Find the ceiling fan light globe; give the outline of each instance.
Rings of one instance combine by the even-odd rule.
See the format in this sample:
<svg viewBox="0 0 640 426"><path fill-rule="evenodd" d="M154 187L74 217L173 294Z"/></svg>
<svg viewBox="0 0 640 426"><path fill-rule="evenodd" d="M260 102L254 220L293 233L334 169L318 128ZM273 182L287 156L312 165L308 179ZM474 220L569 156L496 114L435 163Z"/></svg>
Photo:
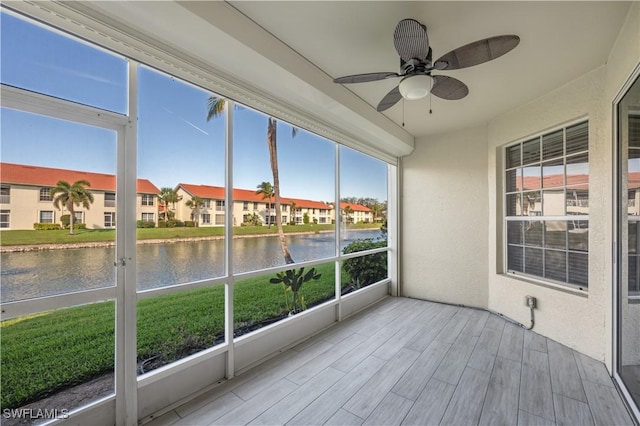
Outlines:
<svg viewBox="0 0 640 426"><path fill-rule="evenodd" d="M426 96L429 92L432 86L432 77L428 75L414 75L404 78L399 85L399 90L404 99L411 100L415 100Z"/></svg>

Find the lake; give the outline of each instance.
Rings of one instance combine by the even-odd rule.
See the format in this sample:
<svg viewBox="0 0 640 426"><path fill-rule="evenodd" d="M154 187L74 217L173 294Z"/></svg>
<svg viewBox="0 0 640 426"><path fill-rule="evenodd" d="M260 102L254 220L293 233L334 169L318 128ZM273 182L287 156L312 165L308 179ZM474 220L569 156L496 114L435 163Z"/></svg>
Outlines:
<svg viewBox="0 0 640 426"><path fill-rule="evenodd" d="M115 285L114 246L93 248L67 249L4 253L0 253L1 289L0 299L2 303ZM224 276L224 240L178 242L163 244L137 244L137 289L142 290ZM233 271L237 273L285 265L277 236L264 237L234 238ZM335 233L321 233L319 234L287 235L287 242L293 258L298 262L333 257L335 253ZM377 230L348 230L340 241L341 249L356 239L380 237L381 233Z"/></svg>

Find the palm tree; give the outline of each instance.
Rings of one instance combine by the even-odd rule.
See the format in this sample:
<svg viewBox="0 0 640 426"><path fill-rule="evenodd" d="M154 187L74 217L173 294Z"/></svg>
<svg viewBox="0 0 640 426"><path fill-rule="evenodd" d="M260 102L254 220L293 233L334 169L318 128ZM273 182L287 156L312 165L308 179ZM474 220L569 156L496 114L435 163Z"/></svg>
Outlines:
<svg viewBox="0 0 640 426"><path fill-rule="evenodd" d="M346 222L347 224L351 223L351 214L354 212L350 205L346 205L343 210L343 212L346 217Z"/></svg>
<svg viewBox="0 0 640 426"><path fill-rule="evenodd" d="M286 263L295 263L288 249L282 225L280 190L277 151L277 120L269 116L267 128L267 143L269 150L270 162L273 178L273 190L275 202L276 218L276 223L278 230L279 241ZM207 121L221 114L225 110L226 99L210 96L208 100L208 106ZM292 136L295 137L297 133L297 129L292 126Z"/></svg>
<svg viewBox="0 0 640 426"><path fill-rule="evenodd" d="M296 223L296 210L297 206L295 202L296 201L291 201L290 206L291 211L290 214L291 220L291 224L295 225Z"/></svg>
<svg viewBox="0 0 640 426"><path fill-rule="evenodd" d="M371 206L371 208L373 216L373 222L376 222L377 220L382 218L382 215L384 211L384 206L382 203L376 202Z"/></svg>
<svg viewBox="0 0 640 426"><path fill-rule="evenodd" d="M169 187L162 187L158 196L158 202L164 206L164 210L165 222L168 221L169 205L170 203L174 203L178 201L178 197L176 192L173 188Z"/></svg>
<svg viewBox="0 0 640 426"><path fill-rule="evenodd" d="M62 211L62 209L66 207L69 212L70 218L70 235L74 235L74 230L73 226L75 221L74 212L74 206L78 206L82 205L84 208L89 209L94 200L93 194L86 188L91 186L87 180L81 179L71 184L64 180L59 180L55 187L51 188L50 192L52 197L54 206Z"/></svg>
<svg viewBox="0 0 640 426"><path fill-rule="evenodd" d="M268 199L267 208L267 219L266 221L269 229L271 225L270 214L271 200L274 195L273 187L270 182L263 182L257 186L256 195L262 195L262 199Z"/></svg>
<svg viewBox="0 0 640 426"><path fill-rule="evenodd" d="M194 218L195 226L199 228L199 222L200 210L204 205L204 200L201 198L197 196L192 196L192 198L186 202L186 206L192 209L193 210L192 215L192 216Z"/></svg>

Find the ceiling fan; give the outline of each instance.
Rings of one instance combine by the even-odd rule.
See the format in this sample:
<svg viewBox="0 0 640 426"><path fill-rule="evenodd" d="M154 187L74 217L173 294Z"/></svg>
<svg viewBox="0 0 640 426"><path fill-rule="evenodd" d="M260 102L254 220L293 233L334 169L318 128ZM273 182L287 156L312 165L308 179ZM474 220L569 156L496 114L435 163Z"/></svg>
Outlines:
<svg viewBox="0 0 640 426"><path fill-rule="evenodd" d="M429 45L426 26L413 19L403 19L397 25L394 32L394 46L400 57L400 73L390 72L379 72L351 75L334 79L334 83L345 84L368 82L401 77L400 83L381 100L377 107L378 112L384 111L394 105L403 98L410 100L419 99L430 93L443 99L450 100L462 99L468 94L469 90L467 86L458 79L442 75L431 75L432 71L442 71L459 69L474 66L497 58L512 50L519 44L520 38L515 35L500 35L476 41L453 50L432 62L432 50Z"/></svg>

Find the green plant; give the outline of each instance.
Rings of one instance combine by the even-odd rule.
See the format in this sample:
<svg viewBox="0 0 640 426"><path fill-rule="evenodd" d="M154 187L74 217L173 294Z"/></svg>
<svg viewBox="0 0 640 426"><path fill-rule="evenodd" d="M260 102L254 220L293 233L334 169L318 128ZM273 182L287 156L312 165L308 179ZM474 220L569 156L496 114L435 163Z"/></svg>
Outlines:
<svg viewBox="0 0 640 426"><path fill-rule="evenodd" d="M300 290L303 284L311 280L317 280L321 278L321 274L316 273L316 268L311 268L305 275L304 271L304 267L297 270L289 270L277 273L277 278L271 278L269 282L273 284L277 284L282 283L285 293L285 301L290 312L290 313L294 314L306 309L304 298L300 293ZM289 300L287 296L288 291L292 292L291 304L289 304Z"/></svg>
<svg viewBox="0 0 640 426"><path fill-rule="evenodd" d="M69 214L65 214L60 216L60 221L62 225L64 228L68 228L70 224L70 216Z"/></svg>
<svg viewBox="0 0 640 426"><path fill-rule="evenodd" d="M184 226L187 227L195 227L195 221L184 221Z"/></svg>
<svg viewBox="0 0 640 426"><path fill-rule="evenodd" d="M348 259L343 262L343 270L351 276L352 283L358 283L358 287L364 287L387 277L387 252L381 252L372 254ZM387 246L387 241L383 239L378 240L370 239L360 239L351 243L343 249L343 254L353 253Z"/></svg>
<svg viewBox="0 0 640 426"><path fill-rule="evenodd" d="M147 221L137 220L136 225L137 228L153 228L155 227L155 223L151 221Z"/></svg>
<svg viewBox="0 0 640 426"><path fill-rule="evenodd" d="M60 230L61 228L60 224L54 223L34 223L34 230Z"/></svg>
<svg viewBox="0 0 640 426"><path fill-rule="evenodd" d="M308 214L308 213L305 212L303 215L303 223L305 224L309 224L310 220L310 218Z"/></svg>

